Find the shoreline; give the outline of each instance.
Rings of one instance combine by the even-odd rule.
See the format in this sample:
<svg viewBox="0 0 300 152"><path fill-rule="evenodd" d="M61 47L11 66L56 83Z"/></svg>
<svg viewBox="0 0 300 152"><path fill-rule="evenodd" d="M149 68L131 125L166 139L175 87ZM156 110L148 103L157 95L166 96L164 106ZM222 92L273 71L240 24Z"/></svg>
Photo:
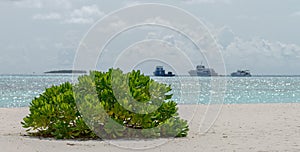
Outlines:
<svg viewBox="0 0 300 152"><path fill-rule="evenodd" d="M189 137L170 139L138 140L112 140L108 141L90 140L85 141L75 140L59 140L44 138L40 139L36 137L22 136L26 133L20 123L25 116L29 113L28 107L16 108L0 108L0 144L2 151L9 152L13 152L20 151L24 152L39 151L58 151L75 152L86 151L90 152L103 151L115 151L122 152L133 151L127 147L149 148L142 151L189 151L193 152L200 151L300 151L300 103L276 103L268 104L265 103L261 104L230 104L222 105L222 110L218 112L219 106L215 105L210 105L210 109L207 111L207 105L178 105L180 116L184 119L189 119L190 125ZM205 127L203 119L208 119L209 124L215 118L215 122L207 132L201 131L201 127Z"/></svg>
<svg viewBox="0 0 300 152"><path fill-rule="evenodd" d="M177 106L197 106L201 105L199 106L215 105L220 105L224 106L231 105L264 105L281 104L300 104L300 102L296 101L298 102L276 102L260 103L230 103L214 104L198 103L177 103ZM0 110L3 109L24 109L29 108L29 104L28 106L12 107L1 107L0 105Z"/></svg>

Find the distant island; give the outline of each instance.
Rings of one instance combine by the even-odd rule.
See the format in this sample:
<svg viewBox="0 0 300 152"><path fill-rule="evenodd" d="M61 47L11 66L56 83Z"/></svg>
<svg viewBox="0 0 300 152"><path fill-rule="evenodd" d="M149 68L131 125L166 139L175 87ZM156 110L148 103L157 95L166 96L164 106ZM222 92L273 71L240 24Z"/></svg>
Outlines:
<svg viewBox="0 0 300 152"><path fill-rule="evenodd" d="M44 72L46 74L83 74L88 73L86 71L82 70L58 70L54 71L50 71Z"/></svg>

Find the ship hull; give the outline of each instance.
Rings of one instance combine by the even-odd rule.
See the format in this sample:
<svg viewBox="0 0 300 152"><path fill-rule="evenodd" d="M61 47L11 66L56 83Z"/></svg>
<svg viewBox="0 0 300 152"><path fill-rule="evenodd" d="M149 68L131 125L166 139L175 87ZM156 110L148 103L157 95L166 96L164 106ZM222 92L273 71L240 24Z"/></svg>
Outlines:
<svg viewBox="0 0 300 152"><path fill-rule="evenodd" d="M191 75L189 76L194 76L205 77L218 76L218 74L217 73L209 72L203 72L195 70L190 70L188 73Z"/></svg>
<svg viewBox="0 0 300 152"><path fill-rule="evenodd" d="M239 71L231 73L231 77L250 77L253 75L249 74L251 73L247 71L249 70L245 71Z"/></svg>
<svg viewBox="0 0 300 152"><path fill-rule="evenodd" d="M231 76L234 77L252 77L250 76L252 75L248 74L245 75L232 73Z"/></svg>

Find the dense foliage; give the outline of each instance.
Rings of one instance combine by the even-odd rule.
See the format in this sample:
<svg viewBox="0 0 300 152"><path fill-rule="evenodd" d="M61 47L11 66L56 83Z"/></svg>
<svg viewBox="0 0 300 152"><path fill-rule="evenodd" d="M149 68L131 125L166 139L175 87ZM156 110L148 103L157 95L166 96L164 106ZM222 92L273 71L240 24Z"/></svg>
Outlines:
<svg viewBox="0 0 300 152"><path fill-rule="evenodd" d="M95 138L96 134L101 138L105 139L118 138L143 138L166 137L183 137L187 135L188 130L188 126L186 121L179 118L177 111L177 104L171 100L172 94L170 95L171 87L165 84L159 83L140 73L140 71L135 71L125 74L119 69L111 69L107 72L92 71L89 75L80 76L77 83L72 86L69 82L58 86L54 86L48 89L39 97L34 99L30 106L30 115L24 118L23 127L28 128L28 131L37 131L34 135L47 136L52 136L58 138L73 138L84 137Z"/></svg>
<svg viewBox="0 0 300 152"><path fill-rule="evenodd" d="M76 104L73 97L72 85L68 82L57 86L53 86L50 88L46 89L46 91L37 98L34 99L30 104L30 114L24 118L22 124L24 128L28 128L27 130L31 135L47 137L54 137L59 139L66 138L96 138L96 136L88 127L83 120L80 114L77 109ZM34 131L36 132L29 132Z"/></svg>

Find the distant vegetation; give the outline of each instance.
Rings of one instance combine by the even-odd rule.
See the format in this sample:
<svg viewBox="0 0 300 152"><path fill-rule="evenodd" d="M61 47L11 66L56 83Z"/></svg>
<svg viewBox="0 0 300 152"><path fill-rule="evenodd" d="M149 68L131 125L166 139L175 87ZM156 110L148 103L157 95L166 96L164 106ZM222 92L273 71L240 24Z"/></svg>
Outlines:
<svg viewBox="0 0 300 152"><path fill-rule="evenodd" d="M76 75L76 73L80 74L84 74L88 72L84 71L85 70L55 70L57 71L53 71L43 72L46 74L70 74L75 73Z"/></svg>
<svg viewBox="0 0 300 152"><path fill-rule="evenodd" d="M79 76L78 83L74 84L66 83L46 89L46 91L38 97L33 100L30 105L30 114L24 118L22 124L29 134L34 136L53 137L60 139L93 138L113 139L124 138L147 138L170 137L183 137L187 136L188 130L188 126L186 121L179 118L177 110L177 104L171 100L172 94L170 95L171 87L165 84L159 83L140 73L140 71L135 71L125 74L120 69L111 69L107 72L92 71L89 75Z"/></svg>

